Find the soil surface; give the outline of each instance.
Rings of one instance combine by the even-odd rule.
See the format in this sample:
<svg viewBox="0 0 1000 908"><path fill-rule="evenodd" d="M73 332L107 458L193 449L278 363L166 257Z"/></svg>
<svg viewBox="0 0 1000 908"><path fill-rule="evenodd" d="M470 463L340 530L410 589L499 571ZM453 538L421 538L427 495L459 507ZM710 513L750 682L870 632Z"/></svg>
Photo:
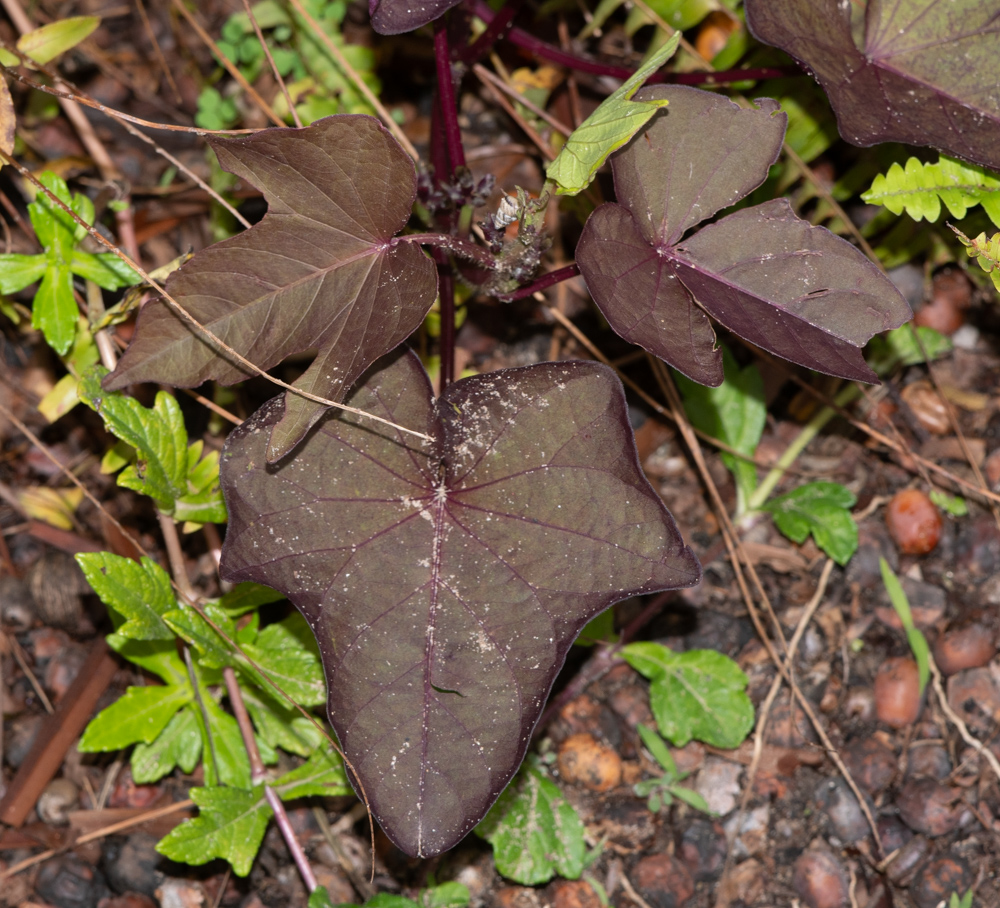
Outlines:
<svg viewBox="0 0 1000 908"><path fill-rule="evenodd" d="M590 350L561 323L566 318L661 407L630 396L641 464L704 565L704 581L693 590L614 606L616 628L682 650L711 647L732 657L748 675L758 726L741 748L727 752L696 743L672 751L686 784L707 798L713 817L676 802L654 814L632 786L659 773L638 739L637 724L652 725L647 682L605 647L573 648L534 746L555 758L552 770L600 853L581 879L521 888L497 876L489 846L474 836L431 862L409 860L376 833L373 881L368 821L351 798L304 803L291 809L292 822L333 902L362 902L378 892L413 896L428 883L458 880L469 887L474 908L598 908L603 902L624 908L841 908L934 908L973 888L977 906L1000 906L1000 448L1000 337L995 295L955 266L916 258L891 273L922 318L951 334L955 349L936 363L902 369L826 425L780 482L779 493L814 479L842 483L855 494L860 546L845 568L832 564L811 540L795 546L764 516L739 524L729 546L723 520L737 506L733 481L713 444L699 442L706 469L683 438L644 358L605 330L578 277L514 305L473 298L458 338L459 368L483 371L553 359L591 358ZM107 516L124 524L164 565L168 562L152 506L101 473L99 461L111 443L97 415L81 406L50 424L36 407L66 370L35 330L0 314L0 595L4 804L26 798L20 818L0 826L0 904L88 908L306 905L306 891L273 826L249 877L236 879L221 861L195 869L162 859L153 845L193 810L182 802L202 778L176 773L155 786L132 783L126 754L80 755L73 744L85 720L140 680L134 668L111 658L102 644L109 620L70 556L85 550L134 554ZM47 1L22 7L34 26L71 15L100 14L106 19L92 38L60 60L59 70L90 98L147 120L192 127L199 91L216 70L210 50L172 5ZM185 167L171 182L168 163L109 116L88 109L86 127L131 191L129 217L143 265L151 269L213 242L213 202L188 174L212 179L204 139L191 131L146 131ZM527 134L472 77L463 80L459 103L470 165L477 178L495 173L498 187L482 215L495 210L502 190L541 188L543 159ZM118 189L102 177L76 126L42 96L12 81L21 159L32 170L53 169L105 207ZM351 7L344 27L350 41L375 46L386 100L419 150L427 149L433 70L429 32L386 40L371 33L363 9ZM769 419L755 458L763 477L839 383L764 359L726 337L741 363L756 361L764 376ZM964 496L969 513L956 517L937 509L940 537L924 553L908 553L909 514L886 519L893 496L906 489ZM880 555L898 574L940 670L922 696L914 696L907 639L881 582ZM34 253L21 179L7 166L0 174L5 251ZM28 489L71 489L70 473L89 491L60 529L27 513L22 495ZM552 116L570 123L598 103L596 80L563 81L548 104ZM211 534L184 536L187 574L208 595L219 590ZM178 394L192 435L218 450L228 427L190 395ZM570 262L579 223L551 208L553 243L544 270ZM636 61L619 23L590 48L626 66ZM195 17L215 38L238 2L202 0ZM848 167L857 152L838 142L813 167L828 179ZM243 418L273 391L251 381L226 406ZM23 784L25 760L53 764L42 783ZM241 95L242 125L263 128L265 116ZM251 190L241 191L245 214L259 218L264 205ZM785 681L775 663L796 640ZM507 68L537 64L505 49ZM269 98L275 93L265 69L256 86ZM15 24L0 20L0 38L15 40ZM133 327L128 321L115 330L122 345ZM611 194L604 178L593 192Z"/></svg>

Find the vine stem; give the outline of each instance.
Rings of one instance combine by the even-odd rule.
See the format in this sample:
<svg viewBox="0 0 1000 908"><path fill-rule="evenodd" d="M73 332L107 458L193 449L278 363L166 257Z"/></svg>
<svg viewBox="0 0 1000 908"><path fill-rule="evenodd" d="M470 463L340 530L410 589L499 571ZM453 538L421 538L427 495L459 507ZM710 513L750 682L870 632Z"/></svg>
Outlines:
<svg viewBox="0 0 1000 908"><path fill-rule="evenodd" d="M397 245L401 243L413 243L442 248L454 254L467 259L491 271L496 269L496 261L494 256L486 249L468 240L450 234L432 233L419 233L400 236L393 239L392 245Z"/></svg>
<svg viewBox="0 0 1000 908"><path fill-rule="evenodd" d="M499 11L494 14L485 31L471 44L459 50L457 55L460 62L468 65L478 61L500 40L504 37L523 5L524 0L508 0Z"/></svg>
<svg viewBox="0 0 1000 908"><path fill-rule="evenodd" d="M262 784L265 798L273 811L276 823L284 839L308 891L313 893L318 884L307 857L293 829L285 807L277 793L267 782L266 771L262 762L251 723L234 670L230 665L223 669L223 677L232 710L238 724L251 767L251 782L254 786Z"/></svg>
<svg viewBox="0 0 1000 908"><path fill-rule="evenodd" d="M447 23L450 18L446 16L436 19L434 25L434 43L436 70L438 82L438 93L439 107L444 127L450 166L450 177L457 168L466 166L460 128L458 124L455 85L451 62L451 53L448 38Z"/></svg>
<svg viewBox="0 0 1000 908"><path fill-rule="evenodd" d="M548 273L537 279L530 284L520 288L512 293L500 295L496 297L503 302L512 302L533 295L554 285L580 274L579 266L575 262Z"/></svg>

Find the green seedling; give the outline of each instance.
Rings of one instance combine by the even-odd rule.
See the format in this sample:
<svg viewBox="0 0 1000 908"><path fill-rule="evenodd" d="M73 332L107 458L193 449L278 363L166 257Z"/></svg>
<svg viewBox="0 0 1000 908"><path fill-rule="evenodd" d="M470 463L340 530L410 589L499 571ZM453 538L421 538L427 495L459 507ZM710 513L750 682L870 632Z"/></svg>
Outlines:
<svg viewBox="0 0 1000 908"><path fill-rule="evenodd" d="M917 663L920 682L920 691L922 695L930 676L930 654L927 641L921 630L915 626L908 600L897 577L885 559L880 557L880 568L883 580L892 605L902 624L912 652Z"/></svg>
<svg viewBox="0 0 1000 908"><path fill-rule="evenodd" d="M856 501L855 495L837 482L816 482L801 486L764 504L763 508L772 514L776 527L793 542L801 544L811 533L818 547L841 565L846 565L858 547L858 527L850 511Z"/></svg>
<svg viewBox="0 0 1000 908"><path fill-rule="evenodd" d="M645 746L663 769L663 773L660 777L641 781L634 786L635 795L646 798L650 812L657 813L662 809L671 806L675 798L704 813L713 815L707 803L701 794L689 788L678 785L690 774L680 772L664 740L651 729L640 723L637 730Z"/></svg>

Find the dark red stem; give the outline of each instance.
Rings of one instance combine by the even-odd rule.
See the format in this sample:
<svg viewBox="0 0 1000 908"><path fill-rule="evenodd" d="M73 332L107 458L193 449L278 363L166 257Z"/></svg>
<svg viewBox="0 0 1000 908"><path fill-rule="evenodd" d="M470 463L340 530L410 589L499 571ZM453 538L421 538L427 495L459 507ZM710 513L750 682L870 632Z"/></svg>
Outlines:
<svg viewBox="0 0 1000 908"><path fill-rule="evenodd" d="M517 27L512 27L505 36L511 43L539 57L574 70L625 80L633 74L633 70L576 56L544 41ZM656 73L647 80L647 84L662 82L687 85L726 84L739 81L772 79L803 74L803 70L797 65L713 72L671 73ZM474 14L491 25L494 18L500 14L494 13L484 0L473 0Z"/></svg>
<svg viewBox="0 0 1000 908"><path fill-rule="evenodd" d="M497 267L495 259L489 251L468 240L450 234L432 233L418 233L398 236L393 239L391 245L395 246L404 242L430 246L444 249L452 253L477 264L488 270L493 270Z"/></svg>
<svg viewBox="0 0 1000 908"><path fill-rule="evenodd" d="M449 384L453 383L455 378L455 320L454 277L451 263L442 248L435 248L432 254L437 264L440 313L440 335L439 339L440 365L438 394L443 393Z"/></svg>
<svg viewBox="0 0 1000 908"><path fill-rule="evenodd" d="M453 174L456 168L465 166L465 158L460 129L458 124L455 87L452 71L447 25L448 17L442 17L435 20L434 42L438 87L439 110L445 134L450 165L449 177Z"/></svg>
<svg viewBox="0 0 1000 908"><path fill-rule="evenodd" d="M510 0L497 12L493 16L486 29L474 42L458 51L457 56L462 63L470 66L481 59L493 46L503 38L523 4L523 0Z"/></svg>
<svg viewBox="0 0 1000 908"><path fill-rule="evenodd" d="M512 302L532 295L579 274L580 270L578 264L574 263L557 269L544 275L530 284L508 294L498 295L498 299L504 302Z"/></svg>

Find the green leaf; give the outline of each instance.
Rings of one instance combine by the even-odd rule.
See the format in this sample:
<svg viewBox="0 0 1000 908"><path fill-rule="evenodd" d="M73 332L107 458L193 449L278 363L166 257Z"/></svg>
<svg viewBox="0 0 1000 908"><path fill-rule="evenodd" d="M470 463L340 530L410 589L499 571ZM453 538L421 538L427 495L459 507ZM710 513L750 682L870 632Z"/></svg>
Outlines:
<svg viewBox="0 0 1000 908"><path fill-rule="evenodd" d="M144 279L114 253L87 253L78 249L73 251L69 268L75 273L107 290L115 290L140 283Z"/></svg>
<svg viewBox="0 0 1000 908"><path fill-rule="evenodd" d="M292 699L304 706L314 706L326 703L326 685L314 637L305 621L296 611L283 621L266 627L259 635L255 643L244 646L245 653ZM255 673L251 676L256 680L260 677Z"/></svg>
<svg viewBox="0 0 1000 908"><path fill-rule="evenodd" d="M145 408L135 399L116 392L106 392L101 386L101 380L108 370L96 368L83 376L80 394L85 403L101 415L110 432L136 449L139 457L136 463L123 471L118 480L119 484L153 497L162 510L169 511L177 499L186 493L187 453L187 434L179 406L171 395L162 391L157 394L153 409Z"/></svg>
<svg viewBox="0 0 1000 908"><path fill-rule="evenodd" d="M898 366L913 365L941 358L952 350L952 343L950 339L929 327L905 324L882 335L873 337L866 349L867 359L872 368L879 376L884 377Z"/></svg>
<svg viewBox="0 0 1000 908"><path fill-rule="evenodd" d="M84 752L107 751L120 749L136 742L151 743L157 738L177 711L192 699L193 693L190 685L130 687L122 697L98 714L88 725L79 743L79 749Z"/></svg>
<svg viewBox="0 0 1000 908"><path fill-rule="evenodd" d="M470 893L467 887L460 883L452 881L435 886L429 887L421 892L419 896L419 902L420 908L462 908L470 902Z"/></svg>
<svg viewBox="0 0 1000 908"><path fill-rule="evenodd" d="M574 808L567 801L536 760L530 758L476 829L477 834L491 843L497 868L502 875L523 885L535 885L547 882L557 874L568 879L578 879L584 870L586 851L583 824Z"/></svg>
<svg viewBox="0 0 1000 908"><path fill-rule="evenodd" d="M353 790L348 782L341 758L333 750L322 749L316 751L307 762L279 777L272 785L276 792L283 801L312 796L335 796L351 794Z"/></svg>
<svg viewBox="0 0 1000 908"><path fill-rule="evenodd" d="M283 600L286 596L268 587L252 582L242 582L233 587L229 592L224 594L218 602L219 606L232 617L237 617L260 606Z"/></svg>
<svg viewBox="0 0 1000 908"><path fill-rule="evenodd" d="M16 292L41 279L45 272L47 265L46 255L7 254L0 256L0 294L10 294Z"/></svg>
<svg viewBox="0 0 1000 908"><path fill-rule="evenodd" d="M334 904L325 886L318 886L310 894L307 903L307 908L335 908Z"/></svg>
<svg viewBox="0 0 1000 908"><path fill-rule="evenodd" d="M801 544L811 532L817 545L840 565L845 566L858 547L858 527L849 509L857 502L855 496L841 484L829 482L814 482L799 487L766 503L762 508L772 513L776 527L792 541Z"/></svg>
<svg viewBox="0 0 1000 908"><path fill-rule="evenodd" d="M683 398L685 410L692 425L701 431L721 441L742 454L752 456L762 436L766 417L763 382L758 369L752 363L741 370L727 347L722 347L725 381L717 387L707 387L694 381L679 373L674 376ZM737 492L737 515L745 510L747 500L757 486L756 464L724 452L720 457L734 475Z"/></svg>
<svg viewBox="0 0 1000 908"><path fill-rule="evenodd" d="M586 624L574 643L580 646L591 646L601 643L617 643L618 637L614 630L614 611L609 609L602 612Z"/></svg>
<svg viewBox="0 0 1000 908"><path fill-rule="evenodd" d="M42 331L49 346L61 355L65 355L71 347L75 336L78 310L73 294L72 277L69 270L49 261L33 301L32 310L32 326Z"/></svg>
<svg viewBox="0 0 1000 908"><path fill-rule="evenodd" d="M574 195L585 190L609 155L626 144L655 114L661 108L667 105L667 100L635 102L631 99L644 82L674 54L681 35L676 33L650 59L613 93L570 135L556 158L547 166L547 179L557 184L556 193Z"/></svg>
<svg viewBox="0 0 1000 908"><path fill-rule="evenodd" d="M881 575L892 605L904 629L912 652L917 663L921 695L930 677L929 660L929 648L925 637L920 629L915 626L909 602L900 582L884 557L880 557L880 567Z"/></svg>
<svg viewBox="0 0 1000 908"><path fill-rule="evenodd" d="M966 248L966 252L969 257L975 259L980 268L989 275L995 287L1000 291L1000 232L988 238L984 231L972 240L956 228L952 227L959 240Z"/></svg>
<svg viewBox="0 0 1000 908"><path fill-rule="evenodd" d="M272 747L279 747L289 752L305 756L311 754L321 743L323 739L318 729L307 719L295 710L280 703L270 695L255 688L243 688L243 693L245 704L260 737Z"/></svg>
<svg viewBox="0 0 1000 908"><path fill-rule="evenodd" d="M630 665L651 681L650 695L651 707L658 724L660 733L676 746L684 746L693 738L720 748L735 748L742 742L753 726L754 718L753 706L745 691L747 677L731 659L713 650L694 650L678 654L659 644L647 641L626 645L621 653Z"/></svg>
<svg viewBox="0 0 1000 908"><path fill-rule="evenodd" d="M953 496L936 489L932 489L929 494L929 497L936 506L953 516L957 517L966 516L968 513L968 507L965 499L959 496Z"/></svg>
<svg viewBox="0 0 1000 908"><path fill-rule="evenodd" d="M711 816L715 815L702 795L691 789L679 786L671 786L669 789L670 794L675 797L684 802L695 809Z"/></svg>
<svg viewBox="0 0 1000 908"><path fill-rule="evenodd" d="M940 217L942 202L955 219L965 218L968 209L980 204L994 224L1000 227L1000 177L982 166L962 162L942 154L937 163L924 163L914 157L909 158L904 167L895 162L885 175L877 175L868 191L862 193L862 199L869 204L882 205L898 216L905 210L909 216L918 221L925 218L932 223Z"/></svg>
<svg viewBox="0 0 1000 908"><path fill-rule="evenodd" d="M664 770L668 781L679 778L679 774L676 764L662 738L644 724L638 723L637 730L643 743Z"/></svg>
<svg viewBox="0 0 1000 908"><path fill-rule="evenodd" d="M176 647L176 637L170 640L142 641L132 639L113 632L107 638L108 645L117 653L137 665L158 676L169 685L183 684L189 681L186 667L178 655ZM115 613L111 611L111 615L114 620Z"/></svg>
<svg viewBox="0 0 1000 908"><path fill-rule="evenodd" d="M247 876L259 849L272 813L263 796L263 785L251 790L217 787L191 789L190 795L199 808L199 816L181 824L157 844L157 851L168 858L198 866L217 858L227 859L237 876Z"/></svg>
<svg viewBox="0 0 1000 908"><path fill-rule="evenodd" d="M250 787L250 771L249 760L236 719L220 707L211 696L206 695L203 690L202 698L210 725L207 734L211 739L211 746L205 747L206 779L218 768L218 781L225 785L245 789ZM209 767L209 761L213 762L213 766Z"/></svg>
<svg viewBox="0 0 1000 908"><path fill-rule="evenodd" d="M121 636L139 640L174 640L174 634L161 617L178 606L167 573L149 558L144 557L138 562L106 552L78 554L76 559L91 587L104 603L127 620L115 629Z"/></svg>
<svg viewBox="0 0 1000 908"><path fill-rule="evenodd" d="M101 19L96 16L77 16L63 19L44 25L22 36L17 43L18 49L39 64L46 64L83 41L100 25Z"/></svg>
<svg viewBox="0 0 1000 908"><path fill-rule="evenodd" d="M193 705L189 704L173 716L158 737L150 744L140 743L134 748L131 759L131 768L134 781L139 784L154 783L168 774L178 765L184 773L191 773L197 765L202 752L202 741Z"/></svg>
<svg viewBox="0 0 1000 908"><path fill-rule="evenodd" d="M218 669L235 664L235 655L228 641L234 638L236 632L233 620L216 605L207 602L202 608L206 616L218 627L221 632L217 631L199 614L190 608L175 608L162 616L165 622L174 633L196 649L199 664L207 668Z"/></svg>

